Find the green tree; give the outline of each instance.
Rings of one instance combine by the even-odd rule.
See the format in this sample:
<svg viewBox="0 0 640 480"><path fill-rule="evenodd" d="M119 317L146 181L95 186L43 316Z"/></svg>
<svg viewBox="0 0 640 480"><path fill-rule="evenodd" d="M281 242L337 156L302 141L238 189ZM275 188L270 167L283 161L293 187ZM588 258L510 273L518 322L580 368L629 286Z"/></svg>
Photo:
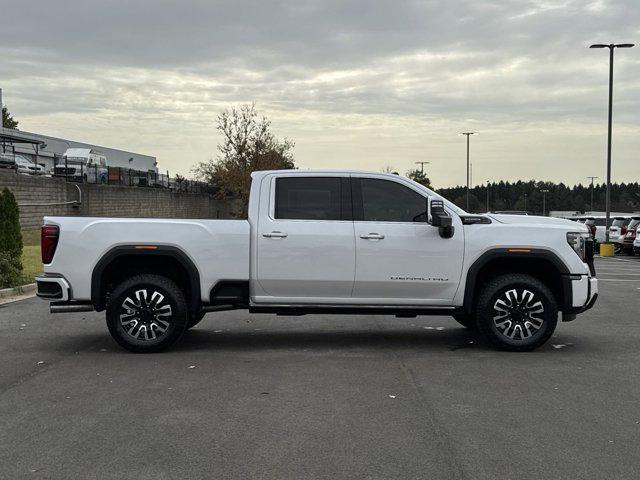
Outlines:
<svg viewBox="0 0 640 480"><path fill-rule="evenodd" d="M406 176L412 180L431 189L432 188L430 180L427 176L423 171L416 169L408 171Z"/></svg>
<svg viewBox="0 0 640 480"><path fill-rule="evenodd" d="M469 209L467 213L479 213L484 212L485 209L483 204L478 199L475 195L471 194L469 196ZM456 205L466 211L466 193L454 198L456 199L452 202Z"/></svg>
<svg viewBox="0 0 640 480"><path fill-rule="evenodd" d="M2 109L2 126L5 128L13 129L17 129L18 125L19 122L12 117L5 106L3 106Z"/></svg>
<svg viewBox="0 0 640 480"><path fill-rule="evenodd" d="M290 139L278 140L271 131L271 122L265 117L259 118L254 105L244 105L238 108L233 107L220 114L217 120L217 129L223 137L222 143L218 145L218 158L197 164L193 170L194 174L218 189L217 195L221 197L236 196L240 199L240 210L238 214L244 216L247 212L252 171L262 170L291 169L296 167L292 151L294 144Z"/></svg>
<svg viewBox="0 0 640 480"><path fill-rule="evenodd" d="M15 286L20 281L22 268L21 258L22 254L22 238L19 221L19 209L13 193L6 187L0 195L0 285L3 287Z"/></svg>

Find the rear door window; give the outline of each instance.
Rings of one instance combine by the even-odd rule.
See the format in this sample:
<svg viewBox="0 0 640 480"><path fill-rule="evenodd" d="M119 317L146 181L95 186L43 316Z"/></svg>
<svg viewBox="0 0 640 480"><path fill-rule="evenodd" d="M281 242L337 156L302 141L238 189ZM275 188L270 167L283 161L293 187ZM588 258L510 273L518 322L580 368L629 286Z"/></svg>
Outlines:
<svg viewBox="0 0 640 480"><path fill-rule="evenodd" d="M275 219L312 220L350 220L350 204L346 205L343 199L347 194L350 198L349 178L339 177L282 177L276 179L275 208L274 215Z"/></svg>

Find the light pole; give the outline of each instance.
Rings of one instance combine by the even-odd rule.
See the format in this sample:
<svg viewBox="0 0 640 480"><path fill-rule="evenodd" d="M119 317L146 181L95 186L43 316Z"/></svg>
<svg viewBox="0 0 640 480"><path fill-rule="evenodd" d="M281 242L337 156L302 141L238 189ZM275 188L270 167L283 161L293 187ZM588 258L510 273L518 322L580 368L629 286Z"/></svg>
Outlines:
<svg viewBox="0 0 640 480"><path fill-rule="evenodd" d="M425 161L418 161L420 162L415 162L415 164L420 164L421 166L421 173L424 173L424 164L428 164L431 162Z"/></svg>
<svg viewBox="0 0 640 480"><path fill-rule="evenodd" d="M487 183L486 196L486 208L487 214L489 211L489 189L490 181L488 180L485 182Z"/></svg>
<svg viewBox="0 0 640 480"><path fill-rule="evenodd" d="M550 190L544 189L539 191L543 194L543 216L546 216L546 193L550 192L548 191Z"/></svg>
<svg viewBox="0 0 640 480"><path fill-rule="evenodd" d="M460 135L466 136L466 162L467 166L466 175L467 184L466 199L466 210L469 211L470 195L470 190L469 192L470 184L470 175L469 152L469 139L471 135L477 134L477 132L461 132Z"/></svg>
<svg viewBox="0 0 640 480"><path fill-rule="evenodd" d="M617 48L630 48L634 46L634 44L594 44L589 47L592 48L609 48L610 52L609 61L609 94L608 117L608 133L607 156L607 170L606 193L605 207L606 212L605 242L609 243L610 199L611 173L611 156L612 134L612 110L613 88L613 71L614 49Z"/></svg>
<svg viewBox="0 0 640 480"><path fill-rule="evenodd" d="M527 193L525 193L524 196L524 204L525 212L527 212Z"/></svg>
<svg viewBox="0 0 640 480"><path fill-rule="evenodd" d="M596 176L589 176L586 178L591 179L591 197L590 208L592 214L594 210L593 202L594 186L594 180L600 178Z"/></svg>

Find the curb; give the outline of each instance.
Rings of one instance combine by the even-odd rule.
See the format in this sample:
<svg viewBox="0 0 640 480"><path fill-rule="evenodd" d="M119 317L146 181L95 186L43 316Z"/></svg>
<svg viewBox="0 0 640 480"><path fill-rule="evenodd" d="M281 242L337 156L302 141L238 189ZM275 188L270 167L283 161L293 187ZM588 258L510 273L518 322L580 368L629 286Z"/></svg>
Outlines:
<svg viewBox="0 0 640 480"><path fill-rule="evenodd" d="M36 291L36 283L31 283L33 284L29 284L11 288L4 289L0 289L0 303L4 303L18 298L15 297L27 297L34 296Z"/></svg>

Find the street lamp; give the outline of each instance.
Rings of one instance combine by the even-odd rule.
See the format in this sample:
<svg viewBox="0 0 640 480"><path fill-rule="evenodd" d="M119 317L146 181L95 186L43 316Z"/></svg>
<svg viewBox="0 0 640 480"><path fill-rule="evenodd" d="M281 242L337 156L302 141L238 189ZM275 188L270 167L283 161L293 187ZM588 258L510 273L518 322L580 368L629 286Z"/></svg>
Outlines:
<svg viewBox="0 0 640 480"><path fill-rule="evenodd" d="M526 213L527 211L527 193L525 193L524 196L524 207Z"/></svg>
<svg viewBox="0 0 640 480"><path fill-rule="evenodd" d="M466 210L469 211L470 195L470 175L469 152L469 139L471 135L477 134L477 132L461 132L460 135L466 136L466 154L467 170L466 177L467 181L466 202Z"/></svg>
<svg viewBox="0 0 640 480"><path fill-rule="evenodd" d="M613 68L614 52L615 48L630 48L634 46L634 44L629 43L627 44L594 44L589 47L592 48L609 48L610 52L609 53L609 94L608 117L608 133L607 156L607 171L606 194L605 206L606 210L605 242L609 242L610 201L611 171L611 155L612 133L612 107L613 85Z"/></svg>
<svg viewBox="0 0 640 480"><path fill-rule="evenodd" d="M489 212L489 189L490 181L488 180L485 182L487 183L486 194L486 210L488 214Z"/></svg>
<svg viewBox="0 0 640 480"><path fill-rule="evenodd" d="M591 179L591 197L590 208L592 214L594 210L593 202L594 184L594 180L600 178L597 176L589 176L586 178Z"/></svg>
<svg viewBox="0 0 640 480"><path fill-rule="evenodd" d="M546 189L543 189L539 191L543 194L543 216L546 216L546 193L547 193L550 191Z"/></svg>

